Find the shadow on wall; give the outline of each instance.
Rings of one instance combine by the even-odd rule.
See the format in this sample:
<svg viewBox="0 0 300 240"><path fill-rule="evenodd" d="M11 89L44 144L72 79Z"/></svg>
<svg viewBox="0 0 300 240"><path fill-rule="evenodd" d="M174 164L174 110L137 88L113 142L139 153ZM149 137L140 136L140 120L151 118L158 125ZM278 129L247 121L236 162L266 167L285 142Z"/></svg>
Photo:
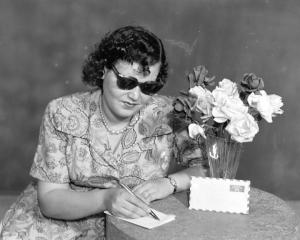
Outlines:
<svg viewBox="0 0 300 240"><path fill-rule="evenodd" d="M248 0L241 1L229 0L222 1L212 0L171 0L161 1L157 0L149 1L144 0L127 2L119 0L103 1L90 0L84 1L39 1L2 0L0 4L0 53L1 75L0 100L0 141L1 175L0 191L21 191L30 180L28 173L32 162L38 138L38 129L45 106L52 99L59 96L87 89L81 82L81 64L93 46L107 31L126 24L136 24L146 26L159 35L164 41L169 59L170 66L169 83L162 93L170 95L177 95L180 89L186 88L185 74L195 66L201 64L207 67L211 75L215 75L220 80L225 77L234 80L239 80L245 72L253 72L264 78L267 91L283 96L285 114L279 117L271 124L261 124L260 132L252 143L246 144L237 177L241 179L250 179L254 186L273 193L285 199L300 199L300 191L298 185L300 178L299 172L300 138L298 97L300 68L300 31L299 26L300 4L297 0L276 0L270 1Z"/></svg>

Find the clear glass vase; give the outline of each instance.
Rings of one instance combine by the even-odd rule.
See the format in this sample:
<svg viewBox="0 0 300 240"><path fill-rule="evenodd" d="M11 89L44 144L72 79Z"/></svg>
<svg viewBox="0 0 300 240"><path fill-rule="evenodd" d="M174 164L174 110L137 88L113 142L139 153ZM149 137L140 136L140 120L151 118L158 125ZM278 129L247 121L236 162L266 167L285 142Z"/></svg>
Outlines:
<svg viewBox="0 0 300 240"><path fill-rule="evenodd" d="M242 143L227 139L219 137L208 135L206 141L206 151L208 159L209 166L210 172L210 176L216 178L221 178L234 179L236 175L242 150Z"/></svg>

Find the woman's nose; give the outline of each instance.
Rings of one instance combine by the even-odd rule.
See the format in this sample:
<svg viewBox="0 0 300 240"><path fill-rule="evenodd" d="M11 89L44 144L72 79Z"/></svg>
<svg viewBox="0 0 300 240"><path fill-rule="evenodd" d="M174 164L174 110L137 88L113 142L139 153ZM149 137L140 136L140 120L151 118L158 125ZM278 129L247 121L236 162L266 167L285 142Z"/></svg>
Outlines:
<svg viewBox="0 0 300 240"><path fill-rule="evenodd" d="M134 87L136 88L130 90L128 94L129 98L132 100L137 101L141 93L139 86Z"/></svg>

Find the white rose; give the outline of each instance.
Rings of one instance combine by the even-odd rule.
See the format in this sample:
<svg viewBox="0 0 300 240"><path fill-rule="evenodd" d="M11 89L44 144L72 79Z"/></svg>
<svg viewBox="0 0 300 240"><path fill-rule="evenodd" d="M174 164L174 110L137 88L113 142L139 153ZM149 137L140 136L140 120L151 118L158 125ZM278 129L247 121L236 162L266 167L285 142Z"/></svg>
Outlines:
<svg viewBox="0 0 300 240"><path fill-rule="evenodd" d="M206 138L205 133L203 128L197 124L193 123L191 123L188 127L188 131L189 135L192 139L196 139L199 134L204 138Z"/></svg>
<svg viewBox="0 0 300 240"><path fill-rule="evenodd" d="M203 94L204 96L205 89L200 86L196 86L190 89L189 90L189 94L197 98L202 96Z"/></svg>
<svg viewBox="0 0 300 240"><path fill-rule="evenodd" d="M282 99L279 95L273 94L269 95L268 94L270 101L270 102L272 106L273 112L273 116L275 116L275 114L283 114L283 110L281 108L283 105Z"/></svg>
<svg viewBox="0 0 300 240"><path fill-rule="evenodd" d="M212 94L209 90L205 89L200 86L195 86L189 90L189 94L197 98L195 105L196 110L203 113L208 116L211 116L212 105L213 101L213 96Z"/></svg>
<svg viewBox="0 0 300 240"><path fill-rule="evenodd" d="M248 107L244 105L244 104L240 98L235 98L227 96L224 94L220 92L214 92L214 99L215 97L214 105L215 105L212 110L212 116L214 117L214 121L221 123L244 114L248 112Z"/></svg>
<svg viewBox="0 0 300 240"><path fill-rule="evenodd" d="M239 98L238 87L237 89L237 84L228 79L223 79L219 84L214 90L213 92L221 92L227 96L229 96L235 98Z"/></svg>
<svg viewBox="0 0 300 240"><path fill-rule="evenodd" d="M267 95L267 93L263 90L261 90L259 95L257 94L252 93L249 95L247 100L250 106L255 108L266 121L270 123L272 122L272 117L274 117L276 113L277 114L281 114L284 112L280 109L283 105L283 104L280 96L274 94L272 95Z"/></svg>
<svg viewBox="0 0 300 240"><path fill-rule="evenodd" d="M230 133L232 139L238 142L251 142L256 134L258 133L259 129L258 125L254 118L250 114L246 113L242 116L244 117L233 118L229 123L225 129Z"/></svg>

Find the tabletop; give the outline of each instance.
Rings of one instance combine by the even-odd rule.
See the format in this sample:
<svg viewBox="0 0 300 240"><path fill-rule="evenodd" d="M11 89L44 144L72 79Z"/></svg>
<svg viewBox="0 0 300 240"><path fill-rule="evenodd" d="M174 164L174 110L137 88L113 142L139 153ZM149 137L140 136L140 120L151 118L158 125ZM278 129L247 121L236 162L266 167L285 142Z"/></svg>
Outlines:
<svg viewBox="0 0 300 240"><path fill-rule="evenodd" d="M156 201L151 204L151 207L167 214L176 214L176 220L153 229L149 230L121 220L111 216L107 216L106 228L107 240L134 240L141 239L146 240L150 239L163 240L170 239L174 240L185 239L194 240L192 239L203 240L250 240L265 240L269 239L276 240L300 240L299 219L293 210L282 200L274 195L255 188L251 188L250 193L249 214L242 214L222 213L210 211L192 210L188 209L188 192L181 192L162 200Z"/></svg>

